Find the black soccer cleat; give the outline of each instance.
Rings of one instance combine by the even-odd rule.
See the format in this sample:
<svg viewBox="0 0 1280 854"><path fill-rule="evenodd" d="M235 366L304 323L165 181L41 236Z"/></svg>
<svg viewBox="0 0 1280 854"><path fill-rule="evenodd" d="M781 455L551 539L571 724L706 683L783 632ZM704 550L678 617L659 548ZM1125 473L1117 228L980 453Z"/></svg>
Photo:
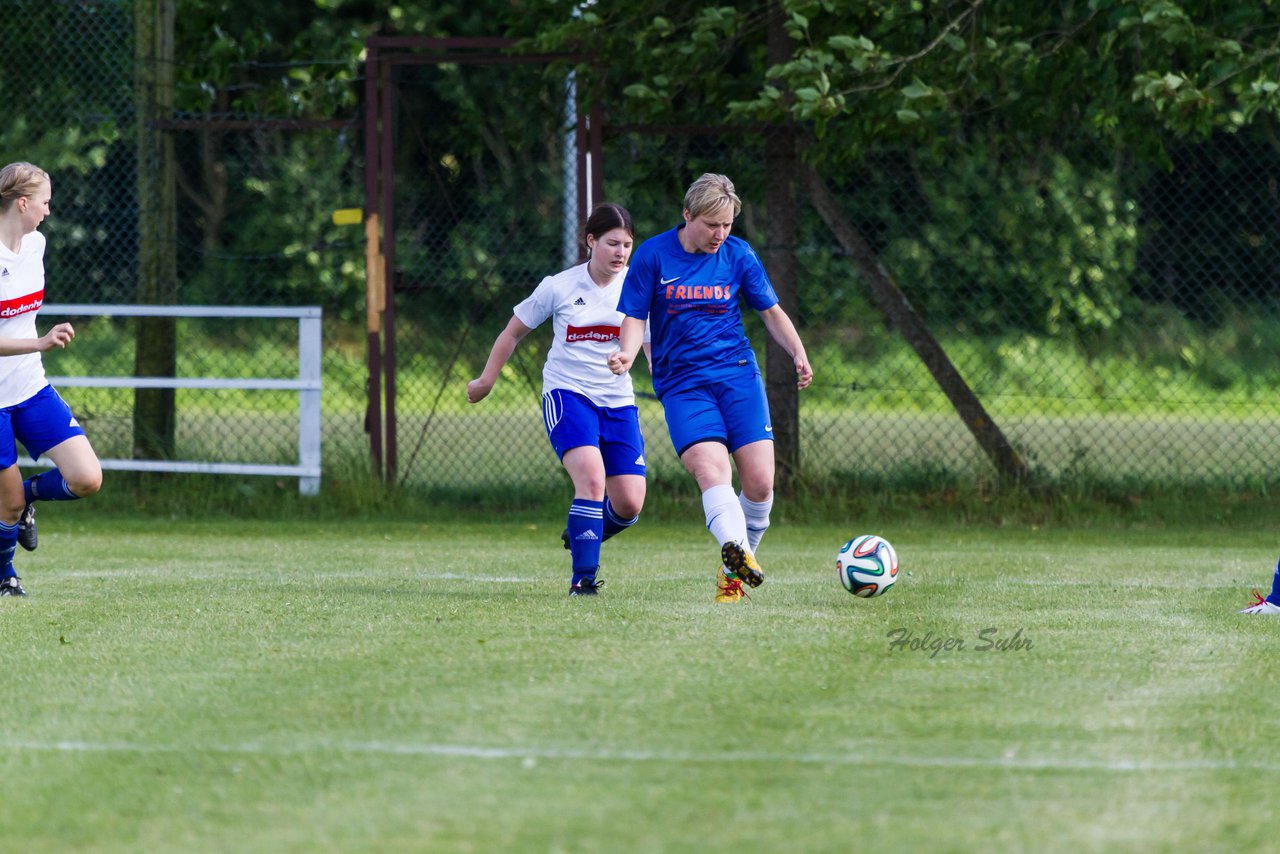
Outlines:
<svg viewBox="0 0 1280 854"><path fill-rule="evenodd" d="M591 596L598 595L600 589L606 586L605 582L601 579L592 579L588 580L584 580L576 584L572 584L569 591L569 596Z"/></svg>
<svg viewBox="0 0 1280 854"><path fill-rule="evenodd" d="M35 519L35 508L34 503L27 503L18 520L18 544L27 551L35 551L38 545L38 534Z"/></svg>
<svg viewBox="0 0 1280 854"><path fill-rule="evenodd" d="M16 576L11 576L0 581L0 596L25 596L27 595L20 583L20 579Z"/></svg>

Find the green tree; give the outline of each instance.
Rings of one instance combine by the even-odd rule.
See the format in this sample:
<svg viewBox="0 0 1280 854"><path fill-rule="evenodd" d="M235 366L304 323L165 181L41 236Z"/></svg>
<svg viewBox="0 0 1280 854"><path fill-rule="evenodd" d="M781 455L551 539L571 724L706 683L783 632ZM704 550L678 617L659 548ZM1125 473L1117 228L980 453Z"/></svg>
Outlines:
<svg viewBox="0 0 1280 854"><path fill-rule="evenodd" d="M501 34L522 12L506 1L392 3L387 0L314 0L310 3L276 4L246 14L243 0L192 0L184 2L176 33L178 63L173 112L183 154L177 179L187 212L180 227L200 253L191 258L186 288L222 301L237 287L236 301L310 300L347 312L364 287L362 269L334 258L323 249L358 246L363 235L328 223L334 207L357 206L363 198L362 151L365 44L370 36L489 37ZM456 65L442 68L428 85L416 78L398 92L397 151L415 152L426 138L441 154L398 177L407 197L413 195L415 182L447 186L455 197L449 210L499 211L501 206L480 204L489 180L510 186L539 179L538 152L526 146L530 128L545 121L546 98L536 95L468 86ZM228 259L261 258L270 270L259 282L247 282ZM415 229L448 231L461 224L443 211L425 210ZM457 180L458 164L485 161L484 180L473 186ZM350 118L350 128L309 133L296 124ZM506 215L514 222L524 215L512 210ZM401 68L406 78L421 72Z"/></svg>
<svg viewBox="0 0 1280 854"><path fill-rule="evenodd" d="M53 178L52 215L42 227L51 242L45 261L50 302L108 300L132 293L131 219L117 209L118 198L131 196L130 178L120 162L120 148L132 155L132 124L127 108L132 92L131 16L126 4L47 3L40 0L8 0L0 17L0 87L8 99L5 122L0 123L0 165L20 158L45 168ZM82 42L84 32L96 34L95 50L84 50Z"/></svg>
<svg viewBox="0 0 1280 854"><path fill-rule="evenodd" d="M177 293L175 167L174 145L171 136L162 129L162 123L173 107L174 33L175 0L136 3L134 23L137 120L138 276L136 299L141 304L174 305ZM174 388L138 389L134 396L133 429L133 456L146 459L164 459L173 457L176 439L176 396ZM175 318L151 317L138 320L135 353L135 375L141 377L175 377L177 348Z"/></svg>
<svg viewBox="0 0 1280 854"><path fill-rule="evenodd" d="M593 93L623 121L763 122L796 130L809 171L809 192L886 313L907 312L895 324L915 344L1001 471L1017 474L1021 464L998 435L979 436L980 407L966 397L893 280L888 260L915 276L939 264L952 265L980 301L959 293L944 313L981 308L1019 285L1031 291L1032 327L1081 335L1116 321L1129 297L1127 272L1134 263L1132 217L1119 192L1126 165L1165 163L1176 138L1234 131L1276 111L1274 3L1092 0L1048 5L999 0L886 0L858 4L804 0L682 7L642 2L583 6L578 16L548 20L533 43L539 49L573 49L590 53L579 72L593 77ZM907 174L908 192L920 193L937 226L911 234L873 229L878 215L863 208L851 212L830 193L831 184L862 174L893 150L906 162L956 163L971 192ZM1041 194L1049 212L1042 221L975 229L976 245L954 240L982 195L1011 197L1020 193ZM1043 261L1014 277L1001 265L1011 240L1024 241ZM769 36L782 27L791 46L785 57L768 50Z"/></svg>

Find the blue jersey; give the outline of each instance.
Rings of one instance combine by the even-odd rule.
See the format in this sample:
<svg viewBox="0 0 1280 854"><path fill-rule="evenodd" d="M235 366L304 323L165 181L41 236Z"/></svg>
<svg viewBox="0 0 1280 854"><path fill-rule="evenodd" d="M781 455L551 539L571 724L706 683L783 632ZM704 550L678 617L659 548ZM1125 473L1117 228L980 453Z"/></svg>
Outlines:
<svg viewBox="0 0 1280 854"><path fill-rule="evenodd" d="M739 377L745 365L757 370L755 356L744 330L739 304L740 292L754 311L765 311L778 303L777 296L757 255L744 240L730 235L716 253L688 253L679 242L680 226L646 240L634 253L624 281L618 308L624 315L650 321L652 360L651 371L655 394L661 399L666 392Z"/></svg>

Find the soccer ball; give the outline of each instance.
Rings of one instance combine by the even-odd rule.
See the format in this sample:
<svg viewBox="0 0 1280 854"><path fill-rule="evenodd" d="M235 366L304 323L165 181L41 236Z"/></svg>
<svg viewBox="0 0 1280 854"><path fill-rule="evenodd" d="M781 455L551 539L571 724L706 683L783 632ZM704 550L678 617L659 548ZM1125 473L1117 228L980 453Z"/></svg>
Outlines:
<svg viewBox="0 0 1280 854"><path fill-rule="evenodd" d="M891 588L897 580L899 566L896 551L888 541L876 535L861 535L845 543L838 553L836 559L836 569L841 582L847 591L860 598L869 598L881 595Z"/></svg>

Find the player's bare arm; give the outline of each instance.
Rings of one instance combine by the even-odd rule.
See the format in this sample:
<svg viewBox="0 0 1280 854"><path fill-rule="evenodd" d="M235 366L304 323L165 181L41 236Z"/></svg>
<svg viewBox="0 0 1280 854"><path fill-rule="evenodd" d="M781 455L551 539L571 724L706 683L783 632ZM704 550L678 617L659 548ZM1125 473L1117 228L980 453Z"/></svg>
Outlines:
<svg viewBox="0 0 1280 854"><path fill-rule="evenodd" d="M0 356L23 355L38 352L45 352L55 347L64 348L75 336L74 327L69 323L61 323L56 325L43 336L33 339L11 338L0 338Z"/></svg>
<svg viewBox="0 0 1280 854"><path fill-rule="evenodd" d="M474 404L485 398L493 388L503 368L509 360L521 340L532 330L514 316L495 340L481 376L468 383L467 390L468 402Z"/></svg>
<svg viewBox="0 0 1280 854"><path fill-rule="evenodd" d="M608 363L610 370L616 375L621 375L629 371L643 343L645 321L637 318L625 317L622 322L620 329L620 348L609 356Z"/></svg>
<svg viewBox="0 0 1280 854"><path fill-rule="evenodd" d="M803 389L810 385L813 379L813 372L803 345L798 333L789 317L778 304L759 313L770 335L793 359L797 376L797 388Z"/></svg>

